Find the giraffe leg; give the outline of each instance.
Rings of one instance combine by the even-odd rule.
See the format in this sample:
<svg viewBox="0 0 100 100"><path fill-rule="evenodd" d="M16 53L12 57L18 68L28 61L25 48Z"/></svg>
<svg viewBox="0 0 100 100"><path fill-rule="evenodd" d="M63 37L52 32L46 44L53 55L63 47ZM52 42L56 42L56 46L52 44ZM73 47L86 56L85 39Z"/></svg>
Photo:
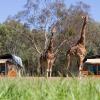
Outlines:
<svg viewBox="0 0 100 100"><path fill-rule="evenodd" d="M50 69L50 78L52 75L52 69Z"/></svg>
<svg viewBox="0 0 100 100"><path fill-rule="evenodd" d="M67 77L68 77L70 73L69 72L70 62L71 64L70 58L71 60L70 54L67 55L67 61L68 59L67 64Z"/></svg>
<svg viewBox="0 0 100 100"><path fill-rule="evenodd" d="M52 62L50 65L50 78L52 75Z"/></svg>
<svg viewBox="0 0 100 100"><path fill-rule="evenodd" d="M51 60L50 63L50 78L52 75L52 68L55 61L55 58Z"/></svg>
<svg viewBox="0 0 100 100"><path fill-rule="evenodd" d="M49 75L49 69L47 69L46 76L47 78Z"/></svg>
<svg viewBox="0 0 100 100"><path fill-rule="evenodd" d="M83 65L83 56L79 56L79 77L83 76L82 75Z"/></svg>
<svg viewBox="0 0 100 100"><path fill-rule="evenodd" d="M50 73L49 67L50 69L50 61L48 59L47 63L47 67L46 76L49 77L49 71Z"/></svg>

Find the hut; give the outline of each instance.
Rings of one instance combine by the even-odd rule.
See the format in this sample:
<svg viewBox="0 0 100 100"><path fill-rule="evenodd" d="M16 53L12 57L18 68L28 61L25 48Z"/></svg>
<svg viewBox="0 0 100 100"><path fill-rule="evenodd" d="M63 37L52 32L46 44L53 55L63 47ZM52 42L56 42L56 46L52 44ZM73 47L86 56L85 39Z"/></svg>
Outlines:
<svg viewBox="0 0 100 100"><path fill-rule="evenodd" d="M0 76L4 76L13 77L22 76L22 73L24 68L22 63L22 59L19 57L15 55L11 54L3 54L5 55L1 55L0 58Z"/></svg>
<svg viewBox="0 0 100 100"><path fill-rule="evenodd" d="M83 74L90 75L100 76L100 55L94 55L92 56L86 57L84 60L83 69L82 73L83 71Z"/></svg>

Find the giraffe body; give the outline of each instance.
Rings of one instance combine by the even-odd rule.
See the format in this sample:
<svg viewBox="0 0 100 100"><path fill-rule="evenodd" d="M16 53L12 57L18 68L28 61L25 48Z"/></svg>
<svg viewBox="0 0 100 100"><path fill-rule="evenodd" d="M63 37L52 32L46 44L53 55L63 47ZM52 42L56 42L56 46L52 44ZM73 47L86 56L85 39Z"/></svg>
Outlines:
<svg viewBox="0 0 100 100"><path fill-rule="evenodd" d="M80 44L73 46L68 52L67 58L68 56L68 60L69 66L68 64L67 68L70 72L69 75L71 75L71 73L75 75L75 76L78 75L80 70L82 70L82 64L83 60L85 57L86 53L86 49L83 45Z"/></svg>

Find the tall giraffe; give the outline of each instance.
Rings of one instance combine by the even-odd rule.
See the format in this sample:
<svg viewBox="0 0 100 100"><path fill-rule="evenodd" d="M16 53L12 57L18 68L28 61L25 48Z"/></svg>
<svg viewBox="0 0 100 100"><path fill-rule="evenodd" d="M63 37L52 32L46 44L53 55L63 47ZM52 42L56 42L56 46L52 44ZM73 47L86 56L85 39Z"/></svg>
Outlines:
<svg viewBox="0 0 100 100"><path fill-rule="evenodd" d="M68 64L67 65L67 69L68 73L71 73L72 71L72 75L74 70L75 72L75 69L76 69L76 73L80 75L83 74L81 72L83 68L82 67L83 61L85 57L86 53L85 42L85 33L87 32L85 32L87 21L87 16L84 16L82 17L83 21L83 25L81 30L81 34L80 38L75 45L68 50L67 55ZM79 62L79 66L77 68L72 68L71 67L71 62L73 57L77 57Z"/></svg>
<svg viewBox="0 0 100 100"><path fill-rule="evenodd" d="M55 59L55 55L53 51L54 49L54 37L53 39L54 34L52 32L51 36L48 46L46 49L47 50L43 50L45 51L41 54L40 58L40 62L41 72L42 73L45 75L45 72L47 77L50 76L51 78L52 71L52 67L54 63Z"/></svg>
<svg viewBox="0 0 100 100"><path fill-rule="evenodd" d="M44 76L46 73L47 78L49 75L51 77L52 72L52 68L56 58L59 51L59 49L67 40L62 41L58 47L57 47L55 51L54 49L54 33L56 32L56 28L54 26L51 31L52 31L51 34L51 36L47 47L41 55L40 58L40 65L39 65L41 69L41 72Z"/></svg>

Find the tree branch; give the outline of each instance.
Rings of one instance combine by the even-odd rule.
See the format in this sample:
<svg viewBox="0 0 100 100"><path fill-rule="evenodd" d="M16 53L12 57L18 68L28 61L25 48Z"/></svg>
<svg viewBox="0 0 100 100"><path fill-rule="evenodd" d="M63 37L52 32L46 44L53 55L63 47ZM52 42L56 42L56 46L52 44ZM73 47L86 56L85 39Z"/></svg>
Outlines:
<svg viewBox="0 0 100 100"><path fill-rule="evenodd" d="M36 50L40 55L41 53L38 49L34 39L33 38L32 43L33 43Z"/></svg>
<svg viewBox="0 0 100 100"><path fill-rule="evenodd" d="M34 44L35 49L37 52L37 53L41 54L41 53L38 49L36 44L34 38L32 40L29 36L25 35L23 35L33 43L31 44ZM32 47L33 49L33 46Z"/></svg>
<svg viewBox="0 0 100 100"><path fill-rule="evenodd" d="M57 48L54 54L56 55L59 51L59 48L68 40L65 40L62 42L61 43Z"/></svg>

